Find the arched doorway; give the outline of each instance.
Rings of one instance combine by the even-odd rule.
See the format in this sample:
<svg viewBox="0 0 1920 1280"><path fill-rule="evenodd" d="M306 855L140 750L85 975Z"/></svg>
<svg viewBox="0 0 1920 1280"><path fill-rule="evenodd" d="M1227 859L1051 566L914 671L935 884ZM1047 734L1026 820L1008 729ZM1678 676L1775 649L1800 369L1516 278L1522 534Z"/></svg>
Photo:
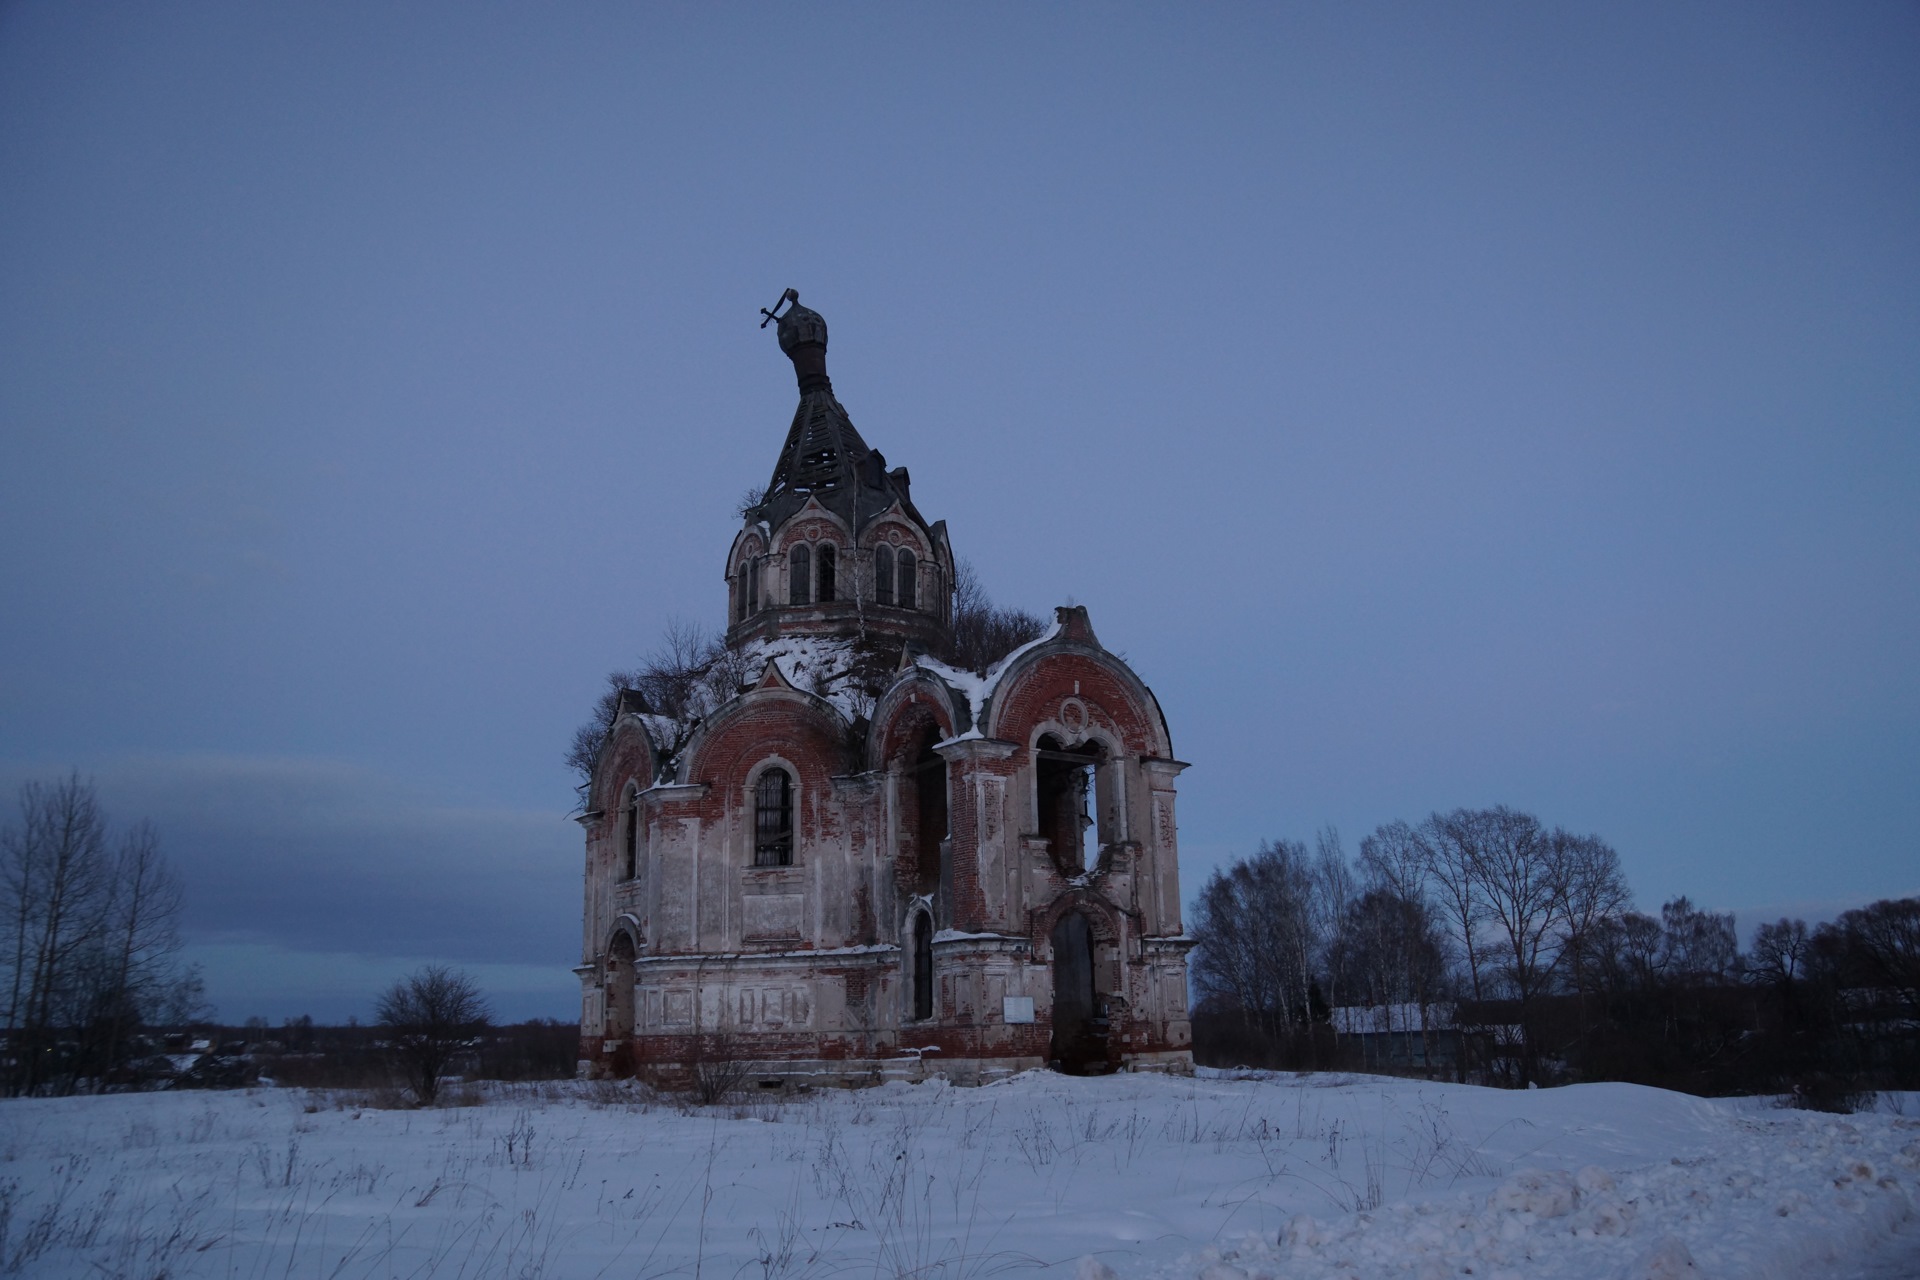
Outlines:
<svg viewBox="0 0 1920 1280"><path fill-rule="evenodd" d="M608 948L604 981L605 1018L604 1035L606 1040L615 1044L608 1063L611 1074L621 1078L632 1073L631 1038L634 1030L635 950L631 936L623 928L614 934Z"/></svg>
<svg viewBox="0 0 1920 1280"><path fill-rule="evenodd" d="M1051 1059L1061 1071L1071 1074L1089 1074L1108 1070L1105 1018L1095 981L1094 936L1086 916L1072 910L1061 917L1051 932L1053 987Z"/></svg>

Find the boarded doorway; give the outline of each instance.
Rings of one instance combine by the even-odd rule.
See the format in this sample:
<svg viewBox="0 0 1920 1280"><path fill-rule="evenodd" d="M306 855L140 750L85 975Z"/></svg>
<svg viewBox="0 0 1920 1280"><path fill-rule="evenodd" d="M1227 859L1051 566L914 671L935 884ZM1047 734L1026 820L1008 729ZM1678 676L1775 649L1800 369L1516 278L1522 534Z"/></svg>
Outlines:
<svg viewBox="0 0 1920 1280"><path fill-rule="evenodd" d="M1108 1070L1105 1020L1095 984L1094 938L1086 917L1071 911L1059 920L1052 931L1053 991L1051 1060L1067 1074L1090 1074Z"/></svg>

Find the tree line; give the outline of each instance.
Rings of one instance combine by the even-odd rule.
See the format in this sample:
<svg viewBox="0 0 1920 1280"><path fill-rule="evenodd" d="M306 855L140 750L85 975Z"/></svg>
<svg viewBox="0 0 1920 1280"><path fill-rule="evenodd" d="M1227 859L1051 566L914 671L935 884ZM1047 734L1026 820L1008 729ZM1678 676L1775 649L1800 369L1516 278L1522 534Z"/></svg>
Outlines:
<svg viewBox="0 0 1920 1280"><path fill-rule="evenodd" d="M1313 844L1277 839L1212 875L1200 889L1194 916L1195 1046L1199 1057L1297 1068L1389 1063L1498 1085L1620 1079L1707 1092L1792 1092L1812 1102L1837 1105L1865 1090L1920 1084L1920 1041L1912 1029L1920 1009L1920 898L1877 902L1815 928L1787 919L1759 926L1749 951L1740 951L1734 918L1676 897L1653 916L1637 912L1616 851L1602 838L1549 827L1530 814L1503 807L1435 812L1419 823L1387 822L1366 837L1352 859L1329 828ZM1368 1057L1366 1032L1381 1026L1401 1039ZM1341 1008L1386 1014L1356 1027Z"/></svg>
<svg viewBox="0 0 1920 1280"><path fill-rule="evenodd" d="M17 820L0 832L0 962L5 1004L4 1042L0 1046L0 1091L15 1097L173 1084L176 1072L157 1073L152 1028L185 1026L209 1015L199 971L180 961L182 890L151 825L143 821L115 834L92 784L73 774L56 783L29 782L20 790ZM430 963L380 994L374 1006L387 1057L419 1101L431 1104L449 1064L491 1024L488 1006L470 975ZM287 1027L311 1035L310 1018ZM243 1078L236 1069L209 1078Z"/></svg>

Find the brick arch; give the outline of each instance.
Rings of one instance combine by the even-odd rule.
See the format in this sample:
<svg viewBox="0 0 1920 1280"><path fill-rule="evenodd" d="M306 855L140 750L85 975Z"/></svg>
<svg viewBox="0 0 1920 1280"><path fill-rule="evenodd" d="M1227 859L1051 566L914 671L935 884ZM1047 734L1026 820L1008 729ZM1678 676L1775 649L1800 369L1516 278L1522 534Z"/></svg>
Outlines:
<svg viewBox="0 0 1920 1280"><path fill-rule="evenodd" d="M1029 943L1035 957L1044 956L1051 962L1051 939L1054 928L1065 915L1076 912L1087 919L1096 944L1119 947L1123 935L1121 910L1091 890L1073 889L1058 896L1032 916Z"/></svg>
<svg viewBox="0 0 1920 1280"><path fill-rule="evenodd" d="M839 516L816 504L810 504L799 512L790 517L772 532L772 548L773 554L784 555L798 542L828 542L844 550L854 546L852 531Z"/></svg>
<svg viewBox="0 0 1920 1280"><path fill-rule="evenodd" d="M766 546L760 535L756 531L737 541L729 556L727 574L729 578L736 576L743 565L750 559L766 555Z"/></svg>
<svg viewBox="0 0 1920 1280"><path fill-rule="evenodd" d="M645 940L644 930L638 918L630 912L620 912L615 918L606 938L603 955L614 956L617 942L623 937L631 948L634 957L644 954Z"/></svg>
<svg viewBox="0 0 1920 1280"><path fill-rule="evenodd" d="M730 570L737 567L750 546L759 548L755 554L763 554L765 550L765 536L761 522L754 521L745 524L735 535L727 551L726 562Z"/></svg>
<svg viewBox="0 0 1920 1280"><path fill-rule="evenodd" d="M656 748L642 720L631 716L623 716L617 721L603 746L589 795L589 808L611 817L616 814L620 800L629 782L643 792L654 783Z"/></svg>
<svg viewBox="0 0 1920 1280"><path fill-rule="evenodd" d="M753 761L738 767L736 758L758 750L763 754L778 748L805 758L818 757L827 774L844 771L845 746L849 727L834 705L819 697L781 684L782 688L764 686L752 689L730 702L700 727L684 753L683 779L690 782L736 783L738 779L728 769L751 768Z"/></svg>
<svg viewBox="0 0 1920 1280"><path fill-rule="evenodd" d="M897 683L885 693L874 711L873 726L869 732L866 765L870 769L889 768L897 757L914 743L929 719L937 726L943 739L953 737L957 731L954 710L944 685L928 674L916 672L914 676Z"/></svg>
<svg viewBox="0 0 1920 1280"><path fill-rule="evenodd" d="M1077 645L1042 644L1018 658L997 684L984 730L989 737L1025 743L1031 740L1035 727L1049 720L1058 720L1060 708L1071 698L1078 701L1110 727L1110 739L1119 742L1127 755L1167 757L1172 749L1157 701L1125 664L1103 650Z"/></svg>
<svg viewBox="0 0 1920 1280"><path fill-rule="evenodd" d="M897 548L905 547L913 550L924 559L936 556L931 541L904 516L890 513L877 519L862 532L858 541L861 549L871 549L884 541Z"/></svg>

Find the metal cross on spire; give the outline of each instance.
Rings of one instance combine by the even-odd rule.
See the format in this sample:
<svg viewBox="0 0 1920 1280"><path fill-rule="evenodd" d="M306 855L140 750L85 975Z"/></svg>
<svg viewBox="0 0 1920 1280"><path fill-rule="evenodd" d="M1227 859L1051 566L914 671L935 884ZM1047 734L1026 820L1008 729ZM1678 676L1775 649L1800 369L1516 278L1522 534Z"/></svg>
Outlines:
<svg viewBox="0 0 1920 1280"><path fill-rule="evenodd" d="M781 307L791 304L797 304L798 298L797 290L788 287L771 309L762 308L760 312L764 318L759 327L763 329L769 324L778 320Z"/></svg>

